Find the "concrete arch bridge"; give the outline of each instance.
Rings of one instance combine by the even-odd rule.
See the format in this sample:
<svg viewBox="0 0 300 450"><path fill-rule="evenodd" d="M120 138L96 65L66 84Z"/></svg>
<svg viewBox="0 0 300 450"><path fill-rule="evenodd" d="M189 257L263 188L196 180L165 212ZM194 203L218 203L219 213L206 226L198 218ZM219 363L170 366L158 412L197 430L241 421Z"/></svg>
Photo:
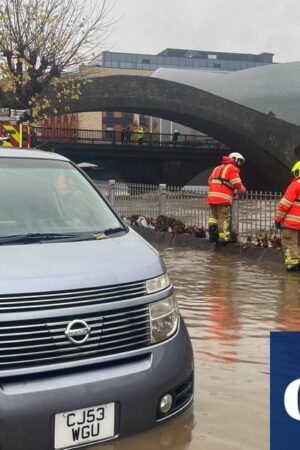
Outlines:
<svg viewBox="0 0 300 450"><path fill-rule="evenodd" d="M243 169L246 182L248 188L279 190L284 189L290 178L290 167L300 156L300 127L197 88L181 83L153 77L118 75L96 78L82 87L82 94L79 100L67 102L71 112L109 111L134 112L159 117L185 125L205 133L223 143L234 151L239 151L245 155L247 163ZM199 162L198 167L196 156L190 166L190 179L216 162L216 157L206 158L201 157L199 152ZM179 174L184 157L178 153L178 158L173 158L170 170L178 170ZM159 159L156 154L151 171L159 164ZM57 110L63 112L65 106L62 102ZM150 161L145 154L144 167ZM120 172L122 169L122 163L120 159Z"/></svg>

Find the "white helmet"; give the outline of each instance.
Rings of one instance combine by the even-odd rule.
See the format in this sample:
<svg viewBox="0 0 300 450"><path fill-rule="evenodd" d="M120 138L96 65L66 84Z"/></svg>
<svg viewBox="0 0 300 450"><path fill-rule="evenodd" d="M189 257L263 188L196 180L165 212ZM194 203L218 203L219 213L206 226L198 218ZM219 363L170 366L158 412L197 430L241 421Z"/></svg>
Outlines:
<svg viewBox="0 0 300 450"><path fill-rule="evenodd" d="M230 153L229 156L233 161L235 161L238 166L241 166L243 163L244 165L245 159L241 154L237 152L232 152L234 153Z"/></svg>

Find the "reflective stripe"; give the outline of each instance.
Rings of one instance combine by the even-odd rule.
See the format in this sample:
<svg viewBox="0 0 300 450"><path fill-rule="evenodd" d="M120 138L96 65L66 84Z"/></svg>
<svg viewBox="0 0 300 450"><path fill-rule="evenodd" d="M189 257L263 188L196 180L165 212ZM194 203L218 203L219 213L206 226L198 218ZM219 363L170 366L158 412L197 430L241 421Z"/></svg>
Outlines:
<svg viewBox="0 0 300 450"><path fill-rule="evenodd" d="M282 198L280 202L280 203L285 205L285 206L289 207L291 206L293 202L290 201L284 198Z"/></svg>
<svg viewBox="0 0 300 450"><path fill-rule="evenodd" d="M218 166L213 170L212 174L212 178L216 177L217 175L218 170L219 171L219 175L218 176L219 176L223 169L223 166Z"/></svg>
<svg viewBox="0 0 300 450"><path fill-rule="evenodd" d="M297 258L293 258L289 256L286 256L285 259L285 265L289 268L294 267L292 266L297 266L300 262L300 260Z"/></svg>
<svg viewBox="0 0 300 450"><path fill-rule="evenodd" d="M213 218L209 218L208 220L208 224L210 224L214 225L218 224L218 219Z"/></svg>
<svg viewBox="0 0 300 450"><path fill-rule="evenodd" d="M300 216L288 215L286 215L285 218L286 220L290 220L292 221L299 222L300 224Z"/></svg>
<svg viewBox="0 0 300 450"><path fill-rule="evenodd" d="M283 217L287 216L285 215L287 214L279 211L277 211L276 214L276 216Z"/></svg>
<svg viewBox="0 0 300 450"><path fill-rule="evenodd" d="M222 178L226 179L225 177L228 171L233 165L232 164L229 164L225 165L218 166L213 170L212 174L212 178ZM227 181L229 181L228 179Z"/></svg>
<svg viewBox="0 0 300 450"><path fill-rule="evenodd" d="M224 241L229 241L230 239L230 232L226 231L224 232L219 232L219 240Z"/></svg>
<svg viewBox="0 0 300 450"><path fill-rule="evenodd" d="M222 171L220 175L220 178L225 178L225 175L226 177L228 171L232 166L232 164L227 164L229 165L226 165L224 169Z"/></svg>
<svg viewBox="0 0 300 450"><path fill-rule="evenodd" d="M212 181L212 183L220 184L226 186L228 189L232 190L234 189L231 183L231 182L226 179L222 178L220 179L214 178Z"/></svg>
<svg viewBox="0 0 300 450"><path fill-rule="evenodd" d="M228 231L230 228L230 223L228 221L224 220L223 225L223 233L228 233ZM230 232L229 233L230 235Z"/></svg>
<svg viewBox="0 0 300 450"><path fill-rule="evenodd" d="M211 197L217 197L226 199L232 201L232 196L218 192L209 192L208 194L208 198Z"/></svg>
<svg viewBox="0 0 300 450"><path fill-rule="evenodd" d="M218 184L222 184L222 181L218 179L212 179L212 181L210 182Z"/></svg>
<svg viewBox="0 0 300 450"><path fill-rule="evenodd" d="M241 183L241 180L238 176L238 178L230 180L231 185L232 184Z"/></svg>

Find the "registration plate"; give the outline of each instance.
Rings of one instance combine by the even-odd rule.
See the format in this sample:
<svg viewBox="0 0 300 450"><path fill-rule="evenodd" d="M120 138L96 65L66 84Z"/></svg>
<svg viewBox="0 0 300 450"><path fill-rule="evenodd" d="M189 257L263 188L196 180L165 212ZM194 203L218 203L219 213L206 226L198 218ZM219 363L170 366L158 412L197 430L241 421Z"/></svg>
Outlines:
<svg viewBox="0 0 300 450"><path fill-rule="evenodd" d="M96 406L71 411L57 414L55 416L55 450L74 448L87 444L114 437L115 419L115 403L109 403Z"/></svg>

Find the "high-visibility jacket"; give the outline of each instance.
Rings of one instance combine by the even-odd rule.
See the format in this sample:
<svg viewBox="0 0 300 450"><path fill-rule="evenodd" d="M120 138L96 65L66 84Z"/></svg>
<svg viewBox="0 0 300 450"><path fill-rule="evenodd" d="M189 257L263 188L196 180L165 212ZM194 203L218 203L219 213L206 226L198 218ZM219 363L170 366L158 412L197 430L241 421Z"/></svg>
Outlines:
<svg viewBox="0 0 300 450"><path fill-rule="evenodd" d="M294 178L288 187L284 195L279 204L276 212L275 221L278 222L282 222L283 226L293 229L300 229L300 176L295 178Z"/></svg>
<svg viewBox="0 0 300 450"><path fill-rule="evenodd" d="M222 164L214 169L210 175L208 181L209 186L208 193L207 202L210 204L228 204L232 205L233 195L234 190L237 189L239 193L243 194L246 190L240 178L240 169L234 163L230 157L224 156L222 160Z"/></svg>
<svg viewBox="0 0 300 450"><path fill-rule="evenodd" d="M144 138L144 129L141 127L140 127L137 132L138 134L138 139L140 139Z"/></svg>

